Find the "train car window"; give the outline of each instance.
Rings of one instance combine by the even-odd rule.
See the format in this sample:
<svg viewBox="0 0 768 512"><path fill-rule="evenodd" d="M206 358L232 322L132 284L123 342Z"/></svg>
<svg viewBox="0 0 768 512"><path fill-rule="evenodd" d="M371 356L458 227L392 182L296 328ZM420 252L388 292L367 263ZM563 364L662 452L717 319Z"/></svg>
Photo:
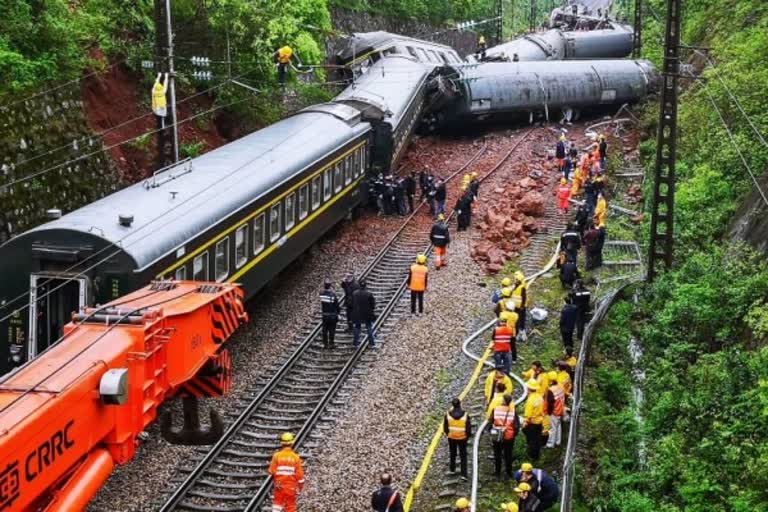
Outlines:
<svg viewBox="0 0 768 512"><path fill-rule="evenodd" d="M420 61L426 63L426 62L430 62L430 59L428 55L425 51L425 50L421 48L417 48L417 50L420 56Z"/></svg>
<svg viewBox="0 0 768 512"><path fill-rule="evenodd" d="M254 242L253 246L254 250L254 254L258 254L264 249L265 243L265 215L262 213L257 216L254 220L253 225L253 234Z"/></svg>
<svg viewBox="0 0 768 512"><path fill-rule="evenodd" d="M236 267L239 268L247 261L248 257L247 249L248 245L247 241L248 235L248 225L243 225L235 231L235 259Z"/></svg>
<svg viewBox="0 0 768 512"><path fill-rule="evenodd" d="M291 193L286 197L285 202L285 228L286 232L290 230L295 224L296 214L296 202L295 193Z"/></svg>
<svg viewBox="0 0 768 512"><path fill-rule="evenodd" d="M337 194L341 190L343 177L342 165L343 161L334 165L334 190Z"/></svg>
<svg viewBox="0 0 768 512"><path fill-rule="evenodd" d="M415 58L420 61L421 59L419 55L416 51L414 47L408 46L406 47L409 53Z"/></svg>
<svg viewBox="0 0 768 512"><path fill-rule="evenodd" d="M208 252L204 252L194 258L193 263L193 281L209 281L208 272Z"/></svg>
<svg viewBox="0 0 768 512"><path fill-rule="evenodd" d="M363 171L364 165L364 155L365 149L364 147L357 150L356 152L355 167L356 167L355 174L356 177L361 176Z"/></svg>
<svg viewBox="0 0 768 512"><path fill-rule="evenodd" d="M428 50L428 52L430 56L432 61L436 63L441 63L441 60L438 55L434 50Z"/></svg>
<svg viewBox="0 0 768 512"><path fill-rule="evenodd" d="M321 200L321 178L322 177L318 176L312 179L312 208L316 209L320 206Z"/></svg>
<svg viewBox="0 0 768 512"><path fill-rule="evenodd" d="M303 220L308 214L309 208L309 185L304 184L299 191L299 220Z"/></svg>
<svg viewBox="0 0 768 512"><path fill-rule="evenodd" d="M353 160L354 155L350 155L344 160L345 180L345 185L349 185L352 181L353 167L354 167Z"/></svg>
<svg viewBox="0 0 768 512"><path fill-rule="evenodd" d="M229 273L229 237L226 237L215 244L215 262L214 267L215 273L214 273L216 281L223 281Z"/></svg>
<svg viewBox="0 0 768 512"><path fill-rule="evenodd" d="M446 64L450 62L448 57L445 53L441 52L438 52L438 54L443 62L443 63L447 63Z"/></svg>
<svg viewBox="0 0 768 512"><path fill-rule="evenodd" d="M186 270L187 270L185 266L182 266L175 271L175 280L180 281L185 280L186 278Z"/></svg>
<svg viewBox="0 0 768 512"><path fill-rule="evenodd" d="M328 200L331 196L332 192L332 182L331 177L332 169L329 168L324 171L323 176L323 187L324 191L323 194L324 200Z"/></svg>
<svg viewBox="0 0 768 512"><path fill-rule="evenodd" d="M273 205L270 211L270 241L273 242L277 240L281 235L280 226L280 215L281 203L276 203L278 204Z"/></svg>

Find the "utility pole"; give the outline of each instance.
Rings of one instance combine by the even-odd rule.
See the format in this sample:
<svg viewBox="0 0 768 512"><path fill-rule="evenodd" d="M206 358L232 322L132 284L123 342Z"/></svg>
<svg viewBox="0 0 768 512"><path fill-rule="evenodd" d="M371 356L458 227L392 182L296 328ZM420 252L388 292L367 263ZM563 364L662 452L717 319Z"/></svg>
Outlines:
<svg viewBox="0 0 768 512"><path fill-rule="evenodd" d="M642 31L642 0L634 0L634 19L633 50L632 57L639 58L641 53L642 43L641 33Z"/></svg>
<svg viewBox="0 0 768 512"><path fill-rule="evenodd" d="M652 208L648 279L652 282L657 272L657 267L662 261L667 269L671 269L673 256L673 216L675 185L675 164L676 156L678 84L679 66L681 0L667 0L667 12L661 98L655 168L654 192Z"/></svg>
<svg viewBox="0 0 768 512"><path fill-rule="evenodd" d="M158 117L158 169L179 161L178 153L179 149L175 87L175 74L173 54L173 38L170 0L155 0L156 59L157 64L156 68L159 73L168 73L168 91L170 102L168 113L164 120ZM170 141L170 151L168 147ZM170 131L170 140L168 136Z"/></svg>

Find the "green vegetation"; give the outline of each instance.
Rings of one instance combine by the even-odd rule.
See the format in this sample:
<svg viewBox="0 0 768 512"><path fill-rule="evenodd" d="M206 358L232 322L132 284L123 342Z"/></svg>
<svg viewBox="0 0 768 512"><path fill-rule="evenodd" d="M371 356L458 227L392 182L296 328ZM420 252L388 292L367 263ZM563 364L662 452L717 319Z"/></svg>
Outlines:
<svg viewBox="0 0 768 512"><path fill-rule="evenodd" d="M768 3L739 0L728 4L712 0L695 0L684 3L684 42L709 47L718 71L704 69L705 82L688 85L680 103L676 204L676 267L641 292L639 305L624 301L615 305L593 345L592 363L587 386L587 413L583 424L587 439L582 454L577 502L579 510L620 511L694 511L717 510L747 511L768 510L768 354L768 266L763 256L725 238L727 227L743 195L753 185L709 100L710 94L722 112L753 172L762 173L768 163L768 155L729 97L721 78L763 134L768 131L767 103L763 92L768 83L764 48L768 47ZM631 368L626 347L631 334L641 340L644 350L642 364L648 373L644 385L643 425L635 422L631 386ZM645 56L660 64L662 26L650 16L645 20ZM655 156L655 140L643 142L641 152L650 174ZM658 109L651 105L645 115L648 132L655 135ZM651 11L664 15L663 0L650 0ZM637 461L641 439L646 446L647 464ZM688 53L685 58L700 68L702 57ZM650 195L651 179L647 179L646 198Z"/></svg>

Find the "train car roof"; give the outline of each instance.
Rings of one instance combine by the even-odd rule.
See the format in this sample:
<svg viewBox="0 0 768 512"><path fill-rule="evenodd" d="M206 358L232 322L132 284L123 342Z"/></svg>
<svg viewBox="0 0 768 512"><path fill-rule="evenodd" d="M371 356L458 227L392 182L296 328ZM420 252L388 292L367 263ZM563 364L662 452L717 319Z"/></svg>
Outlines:
<svg viewBox="0 0 768 512"><path fill-rule="evenodd" d="M28 235L38 240L47 230L65 230L96 235L120 247L135 260L139 269L144 268L207 229L288 180L298 172L371 128L368 123L348 123L336 116L323 112L301 112L189 161L192 171L184 173L185 163L157 176L159 181L177 174L176 178L153 188L143 183L132 185L12 239L7 243L13 243ZM129 228L117 222L120 214L130 214L135 218Z"/></svg>
<svg viewBox="0 0 768 512"><path fill-rule="evenodd" d="M386 108L385 117L393 124L397 124L415 94L419 89L415 86L425 80L436 66L423 64L407 57L395 56L390 56L385 59L381 59L370 66L367 72L360 77L335 98L333 102L352 103L362 103L368 105L373 109Z"/></svg>
<svg viewBox="0 0 768 512"><path fill-rule="evenodd" d="M380 49L397 43L408 42L420 46L426 46L440 48L455 54L455 50L449 46L419 39L383 31L373 31L375 32L354 33L346 39L346 44L336 55L339 60L344 61L352 60L374 49Z"/></svg>

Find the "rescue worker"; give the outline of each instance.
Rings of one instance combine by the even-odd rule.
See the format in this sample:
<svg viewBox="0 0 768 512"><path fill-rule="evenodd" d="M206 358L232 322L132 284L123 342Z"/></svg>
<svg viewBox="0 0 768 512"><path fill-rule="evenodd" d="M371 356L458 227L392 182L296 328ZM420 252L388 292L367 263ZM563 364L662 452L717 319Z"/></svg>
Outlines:
<svg viewBox="0 0 768 512"><path fill-rule="evenodd" d="M352 330L352 306L353 308L352 299L353 293L359 288L359 284L353 273L348 273L345 277L341 284L341 286L345 294L346 321L348 326L347 330L351 332Z"/></svg>
<svg viewBox="0 0 768 512"><path fill-rule="evenodd" d="M556 190L556 193L558 201L558 211L561 215L567 213L569 208L569 201L571 193L571 187L572 186L568 185L567 179L564 177L560 179L560 182Z"/></svg>
<svg viewBox="0 0 768 512"><path fill-rule="evenodd" d="M573 284L580 276L575 260L568 260L566 255L566 261L561 264L558 260L559 272L559 277L561 284L564 289L568 289L572 287Z"/></svg>
<svg viewBox="0 0 768 512"><path fill-rule="evenodd" d="M476 172L471 172L471 178L469 184L469 189L471 193L472 197L472 203L479 198L479 191L480 181Z"/></svg>
<svg viewBox="0 0 768 512"><path fill-rule="evenodd" d="M561 134L557 143L556 142L555 155L556 163L558 172L562 173L565 161L566 153L566 148L565 146L566 142L566 138L564 134Z"/></svg>
<svg viewBox="0 0 768 512"><path fill-rule="evenodd" d="M574 172L572 178L572 183L571 196L579 196L582 192L582 185L584 181L585 177L585 172L583 168L579 165Z"/></svg>
<svg viewBox="0 0 768 512"><path fill-rule="evenodd" d="M151 105L153 113L156 115L159 129L164 128L164 121L167 114L167 100L166 95L168 87L168 73L158 73L156 80L152 88L151 99Z"/></svg>
<svg viewBox="0 0 768 512"><path fill-rule="evenodd" d="M447 192L445 183L441 178L436 185L434 197L436 205L435 204L436 214L445 214L445 204L447 196Z"/></svg>
<svg viewBox="0 0 768 512"><path fill-rule="evenodd" d="M486 56L487 44L485 39L483 35L480 35L478 40L476 53L480 60L484 60Z"/></svg>
<svg viewBox="0 0 768 512"><path fill-rule="evenodd" d="M544 401L539 384L536 380L530 379L526 384L528 392L524 410L524 422L523 431L525 435L527 443L527 454L530 459L535 460L539 459L544 425L545 409Z"/></svg>
<svg viewBox="0 0 768 512"><path fill-rule="evenodd" d="M561 234L560 241L561 249L566 252L567 260L576 262L579 249L581 248L581 237L579 232L575 223L571 224L566 224L566 230Z"/></svg>
<svg viewBox="0 0 768 512"><path fill-rule="evenodd" d="M439 212L437 211L438 207L435 197L437 190L433 177L430 176L427 193L427 198L429 203L430 209L430 215L435 215Z"/></svg>
<svg viewBox="0 0 768 512"><path fill-rule="evenodd" d="M512 479L512 458L515 436L518 429L518 421L512 396L511 394L503 394L503 403L495 407L492 414L492 426L490 430L494 454L494 474L499 479L501 475L501 468L503 459L505 473L508 478Z"/></svg>
<svg viewBox="0 0 768 512"><path fill-rule="evenodd" d="M338 297L332 289L332 285L329 280L325 280L324 285L324 290L320 293L322 316L322 337L324 348L333 347L335 343L335 335L338 318L340 311L340 306Z"/></svg>
<svg viewBox="0 0 768 512"><path fill-rule="evenodd" d="M358 347L360 342L361 326L365 323L370 348L375 349L375 339L373 329L373 322L375 319L375 297L367 288L365 280L361 279L359 282L359 288L355 290L352 297L353 347Z"/></svg>
<svg viewBox="0 0 768 512"><path fill-rule="evenodd" d="M450 242L450 233L443 214L438 214L437 220L431 228L430 239L435 248L435 269L439 269L447 265L446 257L447 247Z"/></svg>
<svg viewBox="0 0 768 512"><path fill-rule="evenodd" d="M546 447L549 448L560 447L562 436L562 419L565 413L565 391L558 381L558 371L549 371L549 392L547 396L548 403L547 406L547 411L549 415L549 428L550 433Z"/></svg>
<svg viewBox="0 0 768 512"><path fill-rule="evenodd" d="M595 192L594 181L592 177L588 176L585 179L583 186L585 201L591 211L595 211L595 206L597 199Z"/></svg>
<svg viewBox="0 0 768 512"><path fill-rule="evenodd" d="M470 193L466 187L462 187L462 193L457 200L454 208L457 213L457 231L464 231L470 226L471 206Z"/></svg>
<svg viewBox="0 0 768 512"><path fill-rule="evenodd" d="M285 86L287 70L291 62L294 52L290 46L286 45L274 52L273 57L274 62L277 64L278 74L278 81L281 87Z"/></svg>
<svg viewBox="0 0 768 512"><path fill-rule="evenodd" d="M573 160L569 154L567 154L564 163L562 171L562 177L569 181L570 175L573 170Z"/></svg>
<svg viewBox="0 0 768 512"><path fill-rule="evenodd" d="M594 210L593 221L595 226L600 226L605 224L607 213L607 203L603 194L599 193L597 196L597 200L596 205Z"/></svg>
<svg viewBox="0 0 768 512"><path fill-rule="evenodd" d="M605 178L602 172L598 172L593 179L593 185L596 195L603 194L605 189Z"/></svg>
<svg viewBox="0 0 768 512"><path fill-rule="evenodd" d="M600 234L598 230L592 222L588 221L589 224L587 229L584 234L584 243L586 256L585 261L585 270L591 270L601 265L598 262L600 259L602 248L599 240Z"/></svg>
<svg viewBox="0 0 768 512"><path fill-rule="evenodd" d="M406 177L404 182L406 195L408 204L408 211L409 213L414 211L414 197L416 193L416 175L415 171L411 171L409 176Z"/></svg>
<svg viewBox="0 0 768 512"><path fill-rule="evenodd" d="M513 291L512 287L505 287L501 289L501 299L496 304L494 310L496 316L500 316L501 313L505 311L514 311L514 303L512 299L512 295Z"/></svg>
<svg viewBox="0 0 768 512"><path fill-rule="evenodd" d="M392 478L391 474L385 472L380 475L380 479L381 487L373 493L371 500L371 508L376 512L403 512L403 504L399 492L392 487Z"/></svg>
<svg viewBox="0 0 768 512"><path fill-rule="evenodd" d="M467 470L467 448L468 440L472 434L471 420L469 416L461 407L461 402L459 398L455 398L452 402L452 406L451 410L447 412L443 425L443 430L448 440L450 457L449 464L449 469L451 473L456 473L456 458L458 453L460 461L460 476L462 480L467 480L468 475Z"/></svg>
<svg viewBox="0 0 768 512"><path fill-rule="evenodd" d="M600 157L600 166L602 171L604 171L606 166L607 152L607 143L605 135L601 134L599 138L599 144L598 148Z"/></svg>
<svg viewBox="0 0 768 512"><path fill-rule="evenodd" d="M507 324L508 318L508 312L502 312L497 321L497 325L493 328L492 335L494 360L497 366L501 365L507 375L511 373L511 362L517 360L517 355L514 340L515 330Z"/></svg>
<svg viewBox="0 0 768 512"><path fill-rule="evenodd" d="M499 384L502 384L501 392L511 394L513 393L513 384L512 380L508 374L504 372L503 366L497 364L494 371L491 371L486 378L484 385L484 393L486 404L490 404L493 397L493 395Z"/></svg>
<svg viewBox="0 0 768 512"><path fill-rule="evenodd" d="M510 296L511 292L512 280L508 277L504 277L501 282L501 287L496 289L493 293L491 299L494 305L498 303L502 298L502 288L510 288Z"/></svg>
<svg viewBox="0 0 768 512"><path fill-rule="evenodd" d="M457 499L454 506L453 512L471 512L471 503L466 497L462 497Z"/></svg>
<svg viewBox="0 0 768 512"><path fill-rule="evenodd" d="M569 373L572 380L574 375L575 369L578 363L578 359L573 353L573 349L566 348L565 352L565 356L563 359L563 361L570 369Z"/></svg>
<svg viewBox="0 0 768 512"><path fill-rule="evenodd" d="M405 182L406 178L399 178L396 183L394 195L398 214L401 216L405 216L408 212L408 207L406 197L406 184Z"/></svg>
<svg viewBox="0 0 768 512"><path fill-rule="evenodd" d="M522 377L527 380L534 380L538 382L540 390L542 393L549 387L548 375L544 368L539 360L536 360L531 363L531 367L527 370L523 372Z"/></svg>
<svg viewBox="0 0 768 512"><path fill-rule="evenodd" d="M524 483L529 485L532 493L540 500L541 504L539 510L546 510L556 503L560 495L560 488L551 476L541 469L533 467L531 463L526 462L522 464L520 469L514 473L514 477L519 485Z"/></svg>
<svg viewBox="0 0 768 512"><path fill-rule="evenodd" d="M494 392L492 397L485 410L486 419L489 424L492 424L493 420L493 411L497 406L502 405L504 401L503 398L505 394L509 394L506 391L506 385L502 382L497 382L495 386Z"/></svg>
<svg viewBox="0 0 768 512"><path fill-rule="evenodd" d="M527 306L529 302L528 293L528 286L523 273L521 271L517 271L513 274L514 282L514 288L512 292L512 300L515 305L515 311L518 315L517 332L521 337L524 342L527 338L526 329L526 320Z"/></svg>
<svg viewBox="0 0 768 512"><path fill-rule="evenodd" d="M597 238L597 242L594 248L594 262L596 267L602 266L603 262L602 253L604 247L606 236L606 231L605 224L602 223L597 225L597 229L598 233Z"/></svg>
<svg viewBox="0 0 768 512"><path fill-rule="evenodd" d="M573 349L573 337L579 313L579 308L574 304L571 296L567 296L564 300L565 304L561 311L559 324L563 346L567 349Z"/></svg>
<svg viewBox="0 0 768 512"><path fill-rule="evenodd" d="M540 501L536 495L531 491L531 487L527 482L523 482L513 489L518 496L518 508L519 512L538 512L542 510Z"/></svg>
<svg viewBox="0 0 768 512"><path fill-rule="evenodd" d="M427 288L428 269L426 265L426 255L420 254L416 256L416 261L410 268L408 278L408 286L410 291L411 311L412 315L416 314L416 306L417 300L419 308L418 313L420 316L423 312L423 303L424 293Z"/></svg>
<svg viewBox="0 0 768 512"><path fill-rule="evenodd" d="M293 434L286 432L280 438L281 449L273 455L268 471L273 478L274 490L272 510L276 512L296 512L296 496L302 489L304 485L304 473L301 458L293 449L294 438Z"/></svg>
<svg viewBox="0 0 768 512"><path fill-rule="evenodd" d="M578 308L578 314L576 322L576 336L578 340L582 340L585 325L589 318L591 307L591 293L585 286L582 280L577 280L570 294L574 303Z"/></svg>
<svg viewBox="0 0 768 512"><path fill-rule="evenodd" d="M559 361L556 365L558 369L557 374L557 382L562 386L566 396L570 396L572 392L572 376L570 371L570 367L567 363L563 361Z"/></svg>
<svg viewBox="0 0 768 512"><path fill-rule="evenodd" d="M582 238L587 227L590 215L588 206L584 203L579 206L575 216L573 226ZM581 241L579 244L579 249L581 246Z"/></svg>

